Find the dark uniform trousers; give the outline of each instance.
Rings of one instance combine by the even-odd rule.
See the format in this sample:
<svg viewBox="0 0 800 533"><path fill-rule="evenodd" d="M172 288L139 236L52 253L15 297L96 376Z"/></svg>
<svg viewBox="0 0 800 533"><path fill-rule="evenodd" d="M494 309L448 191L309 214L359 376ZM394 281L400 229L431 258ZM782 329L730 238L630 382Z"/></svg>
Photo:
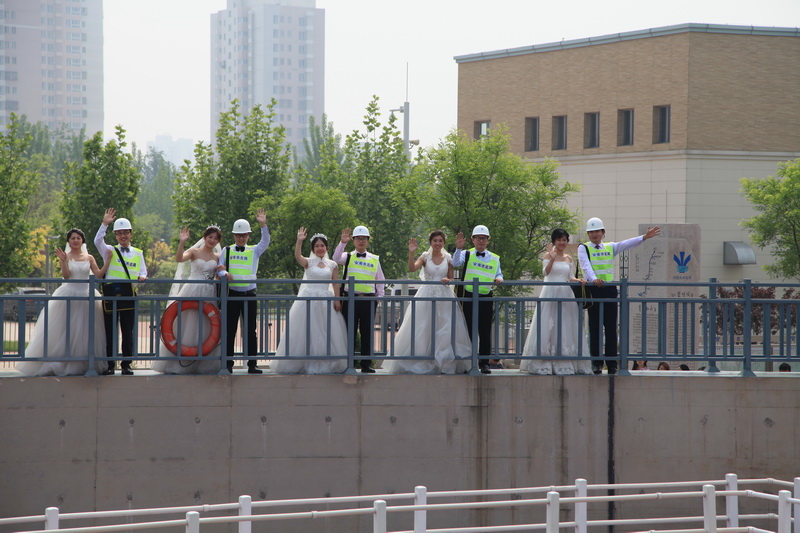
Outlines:
<svg viewBox="0 0 800 533"><path fill-rule="evenodd" d="M121 361L121 369L130 369L131 361L134 351L134 331L136 319L136 313L134 309L129 309L125 310L117 310L116 316L122 342L122 350L121 355L128 359ZM113 313L109 312L104 312L104 326L106 338L106 355L108 359L108 369L114 370L116 362L110 359L115 355L117 345L114 341L115 326ZM116 303L118 307L131 307L135 304L133 300L120 300Z"/></svg>
<svg viewBox="0 0 800 533"><path fill-rule="evenodd" d="M493 296L492 292L485 295L479 295L478 310L478 332L479 340L478 355L483 356L489 356L492 354L491 343L492 323L494 318L494 305L493 300L489 299ZM472 341L474 340L473 329L473 310L472 293L468 291L464 291L465 299L462 306L470 339ZM487 367L490 362L486 359L481 359L479 362L479 368Z"/></svg>
<svg viewBox="0 0 800 533"><path fill-rule="evenodd" d="M587 289L595 303L588 309L589 323L589 335L590 353L593 358L601 358L600 346L603 333L605 337L605 356L616 358L618 350L617 345L617 329L618 311L616 299L618 294L617 286L604 285L599 288L593 284L586 284ZM617 373L617 360L607 360L605 363L610 374ZM592 365L594 373L601 373L604 361L593 361ZM605 299L602 306L599 300ZM603 309L601 322L601 306Z"/></svg>
<svg viewBox="0 0 800 533"><path fill-rule="evenodd" d="M257 300L228 300L224 316L226 321L226 357L234 356L234 345L240 317L244 320L243 335L243 355L256 355L258 351L258 341L256 329L257 317ZM257 290L240 291L228 288L228 296L235 298L255 298ZM255 358L247 361L248 368L254 368L258 365ZM227 369L231 372L235 361L227 360Z"/></svg>
<svg viewBox="0 0 800 533"><path fill-rule="evenodd" d="M366 359L361 359L358 366L362 369L371 367L372 362L369 358L372 353L372 345L374 330L375 301L360 298L364 296L371 297L375 296L374 292L369 294L360 294L356 295L353 312L355 322L353 326L354 335L353 340L355 346L355 337L358 332L361 336L360 355ZM348 311L348 300L342 301L342 311L346 325L348 325L349 312Z"/></svg>

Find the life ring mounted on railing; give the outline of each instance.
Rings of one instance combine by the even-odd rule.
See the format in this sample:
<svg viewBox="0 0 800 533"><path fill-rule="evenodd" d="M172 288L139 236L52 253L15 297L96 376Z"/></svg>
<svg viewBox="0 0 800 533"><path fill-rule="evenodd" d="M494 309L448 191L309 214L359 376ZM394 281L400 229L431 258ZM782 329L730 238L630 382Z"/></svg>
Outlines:
<svg viewBox="0 0 800 533"><path fill-rule="evenodd" d="M202 312L210 321L210 331L202 345L202 353L207 356L219 343L221 335L221 318L218 308L209 302L204 302ZM174 324L178 314L179 302L175 301L165 311L161 321L161 335L163 343L171 353L177 354L178 341L174 332ZM198 355L199 351L197 346L188 346L182 343L180 355L184 357L194 357ZM180 307L182 311L193 310L198 310L200 302L196 300L180 301Z"/></svg>

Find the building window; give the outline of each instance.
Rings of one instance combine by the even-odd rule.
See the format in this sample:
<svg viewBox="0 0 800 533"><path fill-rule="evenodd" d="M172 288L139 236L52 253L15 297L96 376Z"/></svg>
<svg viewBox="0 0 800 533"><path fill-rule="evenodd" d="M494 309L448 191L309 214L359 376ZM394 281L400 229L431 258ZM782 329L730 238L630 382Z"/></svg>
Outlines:
<svg viewBox="0 0 800 533"><path fill-rule="evenodd" d="M525 119L525 144L524 151L539 151L539 117L529 117Z"/></svg>
<svg viewBox="0 0 800 533"><path fill-rule="evenodd" d="M624 109L618 111L618 146L629 146L634 144L634 109Z"/></svg>
<svg viewBox="0 0 800 533"><path fill-rule="evenodd" d="M599 121L600 115L597 111L593 113L584 113L584 148L599 148L599 138L600 132Z"/></svg>
<svg viewBox="0 0 800 533"><path fill-rule="evenodd" d="M671 108L668 104L664 106L654 106L653 111L653 144L670 143L670 128Z"/></svg>
<svg viewBox="0 0 800 533"><path fill-rule="evenodd" d="M552 150L563 150L567 149L567 116L554 116L552 119Z"/></svg>
<svg viewBox="0 0 800 533"><path fill-rule="evenodd" d="M474 138L479 139L488 135L490 126L490 121L474 121Z"/></svg>

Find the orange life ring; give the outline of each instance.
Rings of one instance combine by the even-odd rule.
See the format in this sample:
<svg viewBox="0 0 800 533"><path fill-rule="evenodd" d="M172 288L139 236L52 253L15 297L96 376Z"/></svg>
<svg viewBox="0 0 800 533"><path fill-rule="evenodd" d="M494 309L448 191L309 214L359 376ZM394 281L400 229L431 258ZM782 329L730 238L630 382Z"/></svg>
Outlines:
<svg viewBox="0 0 800 533"><path fill-rule="evenodd" d="M204 302L203 307L203 312L209 320L210 324L210 331L202 346L202 354L207 355L219 344L221 333L221 320L219 311L216 306L208 302ZM179 302L175 301L165 311L161 321L161 335L163 343L171 353L176 354L178 342L174 332L174 323L177 317ZM194 357L198 355L198 346L188 346L181 344L181 356L188 357ZM194 300L180 302L182 311L191 310L198 310L200 301Z"/></svg>

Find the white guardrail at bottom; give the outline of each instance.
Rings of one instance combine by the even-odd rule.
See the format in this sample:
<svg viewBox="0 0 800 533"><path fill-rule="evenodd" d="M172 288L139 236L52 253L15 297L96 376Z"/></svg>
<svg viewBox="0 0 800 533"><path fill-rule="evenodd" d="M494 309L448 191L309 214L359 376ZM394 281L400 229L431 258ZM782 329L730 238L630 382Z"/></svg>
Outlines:
<svg viewBox="0 0 800 533"><path fill-rule="evenodd" d="M800 533L800 476L790 482L769 478L739 480L735 474L727 474L724 480L648 483L606 484L588 484L585 479L577 479L574 485L501 489L427 492L426 487L419 486L411 493L301 499L253 501L250 496L240 496L239 502L178 507L61 513L57 507L47 508L44 515L0 518L0 527L19 524L44 525L44 529L18 531L39 532L59 530L74 533L96 533L164 528L184 528L187 533L198 533L204 525L238 523L238 533L250 533L253 522L364 516L372 516L373 533L389 533L387 526L387 513L413 513L414 530L393 530L392 533L463 533L543 530L547 533L558 533L561 528L572 528L575 533L586 533L589 527L623 526L627 530L672 533L759 532ZM518 508L525 506L544 506L546 513L546 523L537 523L427 529L428 513L446 510L471 510L507 508ZM702 501L702 515L673 517L602 519L589 520L587 510L589 503L659 500L666 499L698 499ZM256 510L268 511L274 507L359 504L372 503L371 507L254 514ZM762 500L774 503L774 511L758 514L739 514L739 498ZM124 523L99 526L67 528L61 527L65 522L80 519L126 519ZM758 521L776 522L777 529L771 530L743 524ZM560 522L561 507L572 507L574 521ZM480 498L485 500L435 504L430 502L439 498L455 498L465 500ZM133 519L179 514L180 518L137 522ZM778 490L778 495L743 487L764 485ZM201 516L207 513L238 511L238 515L222 516ZM718 514L717 498L725 498L724 514ZM618 491L636 491L636 494L617 494ZM677 528L680 523L696 527ZM661 525L664 529L652 529L653 525ZM484 499L510 497L517 499Z"/></svg>

